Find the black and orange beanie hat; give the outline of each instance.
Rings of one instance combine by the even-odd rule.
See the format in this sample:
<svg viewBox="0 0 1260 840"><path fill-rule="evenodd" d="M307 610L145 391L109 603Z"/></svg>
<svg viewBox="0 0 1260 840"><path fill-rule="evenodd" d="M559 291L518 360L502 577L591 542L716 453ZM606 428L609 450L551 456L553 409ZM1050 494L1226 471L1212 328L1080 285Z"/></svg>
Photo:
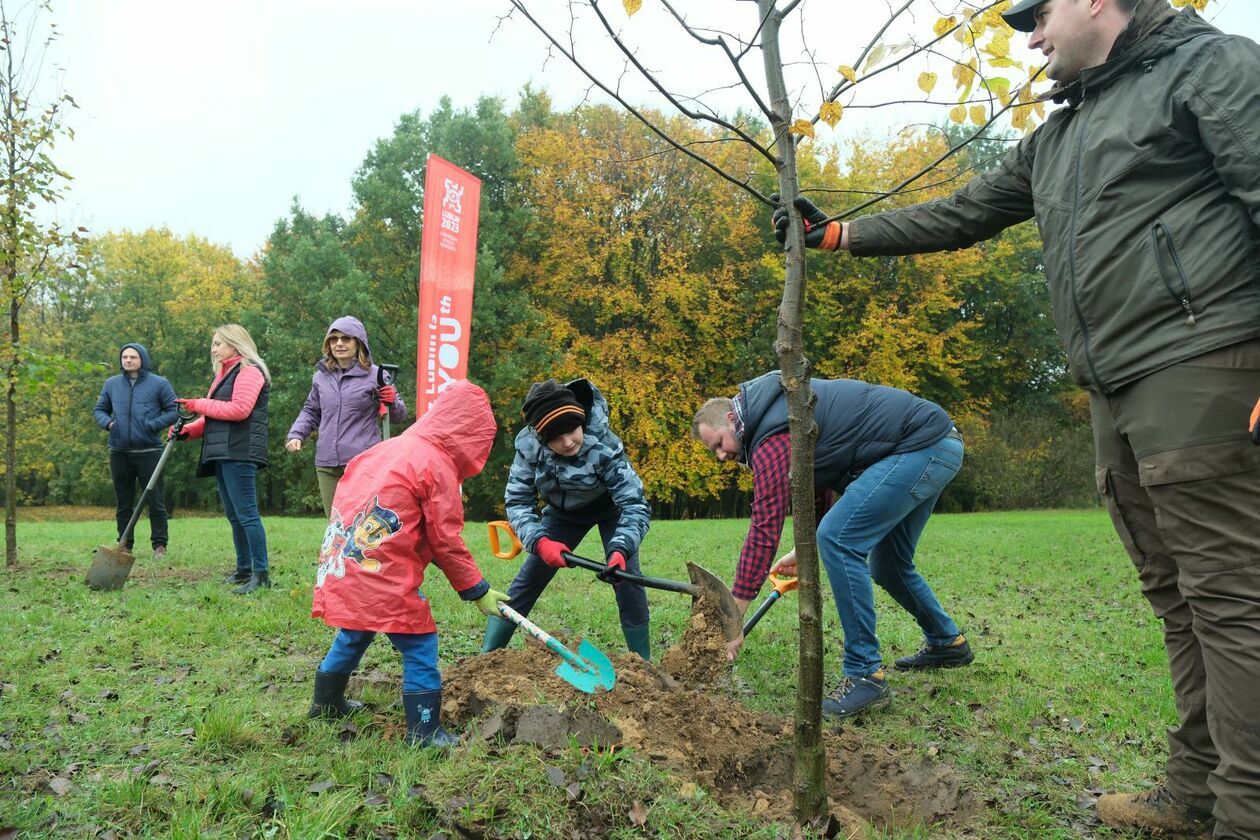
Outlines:
<svg viewBox="0 0 1260 840"><path fill-rule="evenodd" d="M526 422L542 442L546 443L585 424L586 413L573 391L551 379L531 385L521 409Z"/></svg>

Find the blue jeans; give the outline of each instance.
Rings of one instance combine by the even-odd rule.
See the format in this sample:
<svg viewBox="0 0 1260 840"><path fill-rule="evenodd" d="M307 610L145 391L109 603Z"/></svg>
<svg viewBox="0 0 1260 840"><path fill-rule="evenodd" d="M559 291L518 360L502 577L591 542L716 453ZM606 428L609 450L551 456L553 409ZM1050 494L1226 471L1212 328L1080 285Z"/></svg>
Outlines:
<svg viewBox="0 0 1260 840"><path fill-rule="evenodd" d="M266 538L256 498L256 466L253 462L225 460L215 462L215 475L219 493L226 515L231 527L236 556L236 567L238 574L269 571Z"/></svg>
<svg viewBox="0 0 1260 840"><path fill-rule="evenodd" d="M619 513L609 498L604 505L599 503L573 511L561 511L549 505L544 509L541 517L544 535L576 550L592 526L598 526L605 552L619 522ZM526 617L558 570L546 564L537 555L529 553L508 589L508 605ZM639 584L621 583L613 587L621 624L625 627L641 626L649 622L649 607L646 592ZM637 549L626 556L626 571L633 574L641 574ZM594 583L599 587L606 585L594 579L594 573L573 572L591 574Z"/></svg>
<svg viewBox="0 0 1260 840"><path fill-rule="evenodd" d="M922 450L890 456L872 465L850 484L833 507L823 516L817 531L819 554L829 579L844 634L843 674L855 678L871 675L882 667L876 620L872 580L888 592L898 604L915 618L930 645L949 645L959 634L959 627L945 611L913 563L915 548L939 495L962 467L963 445L959 439L947 438Z"/></svg>
<svg viewBox="0 0 1260 840"><path fill-rule="evenodd" d="M438 668L438 649L437 632L419 634L387 633L387 637L403 657L403 691L408 692L434 691L441 688L441 677ZM375 631L339 629L326 656L318 669L327 674L348 675L353 672L376 635Z"/></svg>

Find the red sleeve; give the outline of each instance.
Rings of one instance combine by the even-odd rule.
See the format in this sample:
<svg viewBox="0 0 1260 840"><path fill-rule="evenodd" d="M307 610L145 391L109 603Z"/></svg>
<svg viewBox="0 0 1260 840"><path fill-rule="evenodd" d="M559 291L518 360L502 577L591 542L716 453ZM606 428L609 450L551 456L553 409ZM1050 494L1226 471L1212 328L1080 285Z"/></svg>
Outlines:
<svg viewBox="0 0 1260 840"><path fill-rule="evenodd" d="M789 480L791 438L787 432L768 436L757 448L750 463L753 473L754 487L750 526L739 561L732 593L737 599L750 600L756 597L767 576L780 540L784 523L790 507L791 492Z"/></svg>
<svg viewBox="0 0 1260 840"><path fill-rule="evenodd" d="M192 411L214 419L232 422L238 422L249 417L265 384L265 379L260 369L255 366L242 364L233 386L233 392L230 400L218 400L203 398L186 401L186 406Z"/></svg>
<svg viewBox="0 0 1260 840"><path fill-rule="evenodd" d="M459 482L453 471L448 475L427 471L420 492L420 503L424 538L433 552L433 563L440 569L457 592L463 593L478 586L484 578L471 553L462 538L464 514Z"/></svg>
<svg viewBox="0 0 1260 840"><path fill-rule="evenodd" d="M189 422L183 427L183 431L187 434L189 439L198 439L202 437L204 433L205 420L204 417L199 417L194 420Z"/></svg>

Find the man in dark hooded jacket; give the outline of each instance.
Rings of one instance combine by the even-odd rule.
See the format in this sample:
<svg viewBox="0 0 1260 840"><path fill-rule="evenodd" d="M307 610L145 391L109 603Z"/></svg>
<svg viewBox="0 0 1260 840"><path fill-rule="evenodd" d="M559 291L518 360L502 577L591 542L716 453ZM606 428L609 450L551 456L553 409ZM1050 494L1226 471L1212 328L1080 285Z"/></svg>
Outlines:
<svg viewBox="0 0 1260 840"><path fill-rule="evenodd" d="M1170 730L1166 783L1144 793L1104 795L1096 806L1103 822L1161 833L1205 832L1215 816L1216 838L1260 838L1260 730L1255 714L1260 682L1260 453L1248 440L1260 414L1260 372L1260 46L1246 38L1223 34L1187 8L1175 14L1165 0L1016 0L1003 16L1047 57L1052 99L1065 104L1011 151L996 171L977 177L948 198L840 224L802 198L794 203L804 217L806 247L850 250L856 255L899 255L967 247L1033 217L1042 233L1045 268L1057 325L1075 378L1089 393L1097 456L1097 485L1141 580L1142 591L1162 623L1180 723ZM774 219L780 241L786 240L790 214L780 208Z"/></svg>
<svg viewBox="0 0 1260 840"><path fill-rule="evenodd" d="M120 350L120 373L106 380L93 413L97 424L108 431L111 475L116 496L116 519L120 540L133 512L137 486L146 487L162 454L162 434L177 418L176 395L170 383L163 377L152 372L148 350L139 343L127 343ZM164 558L168 541L168 526L160 479L148 501L154 559ZM129 540L126 547L130 551L133 540Z"/></svg>

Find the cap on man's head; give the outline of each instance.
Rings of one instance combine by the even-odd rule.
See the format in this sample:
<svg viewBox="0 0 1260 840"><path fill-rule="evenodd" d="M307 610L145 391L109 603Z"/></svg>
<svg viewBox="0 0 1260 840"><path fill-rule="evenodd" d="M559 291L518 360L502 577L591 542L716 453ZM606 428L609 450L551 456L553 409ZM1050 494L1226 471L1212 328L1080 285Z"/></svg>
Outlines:
<svg viewBox="0 0 1260 840"><path fill-rule="evenodd" d="M1016 0L1008 10L1001 13L1004 20L1015 30L1023 32L1031 32L1035 29L1036 23L1034 15L1036 8L1047 0Z"/></svg>

